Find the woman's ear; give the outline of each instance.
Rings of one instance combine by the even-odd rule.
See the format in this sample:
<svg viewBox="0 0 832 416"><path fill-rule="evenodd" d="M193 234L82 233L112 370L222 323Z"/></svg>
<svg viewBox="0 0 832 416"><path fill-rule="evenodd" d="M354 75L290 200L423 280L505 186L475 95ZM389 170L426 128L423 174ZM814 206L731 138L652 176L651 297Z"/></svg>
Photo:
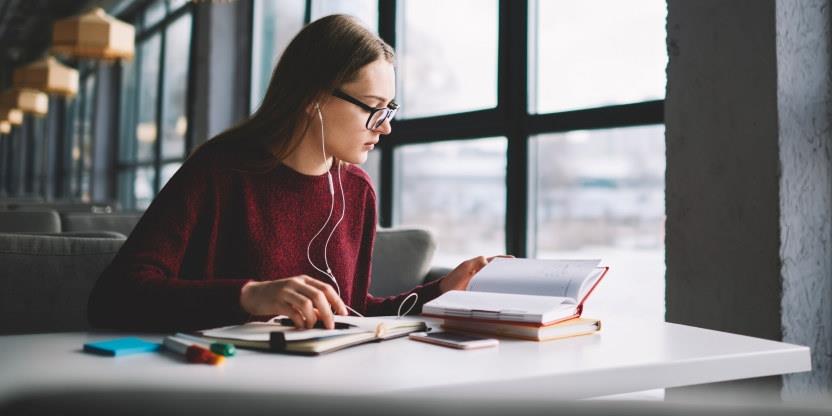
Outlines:
<svg viewBox="0 0 832 416"><path fill-rule="evenodd" d="M305 109L305 113L310 117L317 117L317 114L319 110L319 106L318 102L311 102Z"/></svg>

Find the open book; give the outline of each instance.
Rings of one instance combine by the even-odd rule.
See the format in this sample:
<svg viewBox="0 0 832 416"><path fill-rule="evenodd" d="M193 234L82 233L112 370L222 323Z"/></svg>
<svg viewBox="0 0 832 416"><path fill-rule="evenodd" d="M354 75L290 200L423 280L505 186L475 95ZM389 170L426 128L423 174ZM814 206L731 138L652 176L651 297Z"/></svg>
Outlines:
<svg viewBox="0 0 832 416"><path fill-rule="evenodd" d="M393 317L367 317L335 316L333 321L347 328L341 329L297 329L290 325L280 323L284 316L279 316L265 322L255 322L199 331L196 334L210 341L231 343L238 347L308 355L315 355L369 342L387 340L403 336L412 332L425 331L427 327L425 322L409 319L397 319Z"/></svg>
<svg viewBox="0 0 832 416"><path fill-rule="evenodd" d="M471 319L500 322L524 322L542 325L548 325L580 316L586 299L605 275L609 267L599 267L600 260L549 260L510 258L495 258L471 279L467 291L450 291L423 305L422 315L451 319Z"/></svg>

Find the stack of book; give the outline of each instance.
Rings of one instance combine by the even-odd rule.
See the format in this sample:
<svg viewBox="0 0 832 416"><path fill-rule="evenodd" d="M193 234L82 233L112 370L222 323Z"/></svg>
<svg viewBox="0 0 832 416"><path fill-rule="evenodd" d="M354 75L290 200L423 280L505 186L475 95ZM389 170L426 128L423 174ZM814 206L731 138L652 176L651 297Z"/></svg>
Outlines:
<svg viewBox="0 0 832 416"><path fill-rule="evenodd" d="M496 258L472 278L466 291L450 291L425 304L422 311L422 315L444 319L442 327L450 331L469 332L541 341L590 334L601 330L601 322L597 319L581 317L584 303L610 268L599 266L601 260L549 260L506 258Z"/></svg>

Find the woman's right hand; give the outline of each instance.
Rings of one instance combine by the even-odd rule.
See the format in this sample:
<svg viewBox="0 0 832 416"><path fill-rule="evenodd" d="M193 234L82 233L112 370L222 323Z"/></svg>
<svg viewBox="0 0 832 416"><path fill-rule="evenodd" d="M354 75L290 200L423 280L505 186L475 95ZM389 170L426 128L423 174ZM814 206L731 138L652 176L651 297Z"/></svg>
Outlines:
<svg viewBox="0 0 832 416"><path fill-rule="evenodd" d="M329 285L306 275L301 275L272 281L250 282L243 286L240 296L240 306L249 314L259 316L286 315L291 319L297 328L312 328L318 319L322 320L325 327L329 329L334 329L333 310L339 315L347 315L347 308L333 288Z"/></svg>

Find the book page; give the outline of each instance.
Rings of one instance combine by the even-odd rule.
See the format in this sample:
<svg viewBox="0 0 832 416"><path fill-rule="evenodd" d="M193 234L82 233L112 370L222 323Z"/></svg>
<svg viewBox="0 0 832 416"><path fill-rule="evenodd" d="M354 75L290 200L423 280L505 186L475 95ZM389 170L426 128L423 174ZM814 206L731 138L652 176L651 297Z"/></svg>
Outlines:
<svg viewBox="0 0 832 416"><path fill-rule="evenodd" d="M315 339L359 333L371 333L380 335L392 331L404 330L410 328L418 328L424 326L424 321L408 320L399 320L392 317L364 317L342 316L335 315L333 320L337 323L347 323L355 327L347 329L297 329L292 326L283 326L278 321L286 316L277 316L266 322L251 322L241 325L235 325L201 331L202 335L211 337L249 341L267 342L271 332L279 331L284 332L284 336L287 341L292 341L310 339Z"/></svg>
<svg viewBox="0 0 832 416"><path fill-rule="evenodd" d="M283 326L278 323L266 322L251 322L241 325L235 325L201 331L202 335L210 337L240 340L265 342L269 341L270 333L278 331L284 332L287 340L294 340L320 338L331 336L338 336L353 333L359 333L368 332L366 329L358 328L330 330L324 329L299 329L289 326Z"/></svg>
<svg viewBox="0 0 832 416"><path fill-rule="evenodd" d="M495 258L470 280L468 291L523 294L530 295L564 297L578 300L582 287L586 288L585 281L589 276L593 275L601 259L583 260L550 260L515 258Z"/></svg>

